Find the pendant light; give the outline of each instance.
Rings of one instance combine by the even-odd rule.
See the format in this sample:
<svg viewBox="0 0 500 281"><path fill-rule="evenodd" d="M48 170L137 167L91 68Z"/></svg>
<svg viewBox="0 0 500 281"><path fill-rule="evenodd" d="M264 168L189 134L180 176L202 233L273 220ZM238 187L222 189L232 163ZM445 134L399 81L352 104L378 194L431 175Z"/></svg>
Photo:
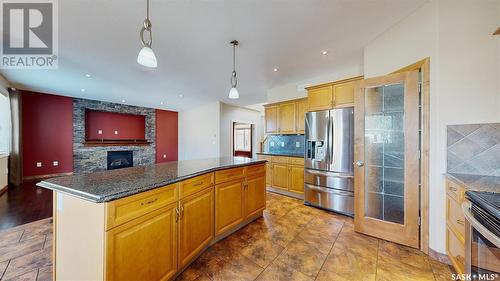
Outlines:
<svg viewBox="0 0 500 281"><path fill-rule="evenodd" d="M147 67L156 68L157 66L157 60L155 54L151 48L152 40L152 24L149 18L149 0L145 0L147 1L147 16L143 23L140 33L140 38L142 42L143 46L139 53L137 58L137 62L142 65ZM144 35L145 30L149 33L149 40L145 42Z"/></svg>
<svg viewBox="0 0 500 281"><path fill-rule="evenodd" d="M237 78L235 68L235 49L237 45L238 47L239 42L236 40L234 40L229 43L232 45L233 45L233 69L231 77L231 85L232 87L229 93L228 97L231 99L238 99L239 97L239 93L236 87L237 85Z"/></svg>

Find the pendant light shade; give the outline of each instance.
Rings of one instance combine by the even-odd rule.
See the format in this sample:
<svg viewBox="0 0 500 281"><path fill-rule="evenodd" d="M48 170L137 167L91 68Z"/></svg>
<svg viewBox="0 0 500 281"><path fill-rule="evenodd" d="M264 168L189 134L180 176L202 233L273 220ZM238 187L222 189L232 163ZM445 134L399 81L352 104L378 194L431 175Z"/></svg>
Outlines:
<svg viewBox="0 0 500 281"><path fill-rule="evenodd" d="M151 47L152 43L152 24L149 18L149 0L145 0L147 1L147 16L143 23L140 33L140 37L143 47L140 51L137 58L137 62L142 65L147 67L156 68L157 66L157 60L154 52ZM149 33L149 39L147 42L144 37L145 32Z"/></svg>
<svg viewBox="0 0 500 281"><path fill-rule="evenodd" d="M137 62L142 65L147 67L156 68L157 66L157 62L156 57L153 51L150 47L146 46L144 46L140 51L137 58Z"/></svg>
<svg viewBox="0 0 500 281"><path fill-rule="evenodd" d="M228 96L230 100L231 99L238 99L239 97L239 93L236 87L237 85L237 75L235 69L235 47L240 43L236 40L234 40L229 43L232 45L233 45L233 70L231 76L231 86L232 86Z"/></svg>
<svg viewBox="0 0 500 281"><path fill-rule="evenodd" d="M229 93L229 96L227 96L231 99L238 99L239 97L239 93L236 87L232 87Z"/></svg>

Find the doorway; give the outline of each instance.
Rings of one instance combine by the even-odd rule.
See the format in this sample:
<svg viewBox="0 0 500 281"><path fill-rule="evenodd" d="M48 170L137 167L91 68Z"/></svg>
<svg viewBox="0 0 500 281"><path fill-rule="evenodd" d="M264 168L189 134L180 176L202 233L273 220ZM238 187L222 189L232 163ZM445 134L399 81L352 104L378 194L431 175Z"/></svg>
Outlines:
<svg viewBox="0 0 500 281"><path fill-rule="evenodd" d="M252 158L253 154L253 142L252 144L253 136L253 124L243 123L237 122L233 122L233 156L241 157Z"/></svg>

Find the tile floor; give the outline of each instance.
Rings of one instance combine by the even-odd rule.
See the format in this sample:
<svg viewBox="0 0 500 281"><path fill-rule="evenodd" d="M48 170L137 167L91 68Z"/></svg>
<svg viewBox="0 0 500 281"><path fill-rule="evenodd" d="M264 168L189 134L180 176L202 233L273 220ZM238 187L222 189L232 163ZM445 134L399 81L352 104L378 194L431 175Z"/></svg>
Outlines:
<svg viewBox="0 0 500 281"><path fill-rule="evenodd" d="M268 192L267 199L268 204L264 216L211 247L177 278L180 280L228 280L232 281L241 280L410 280L451 280L452 269L447 265L435 261L416 250L360 234L354 233L352 219L330 213L303 205L301 201L274 194ZM0 232L0 280L51 280L51 253L52 225L49 218Z"/></svg>

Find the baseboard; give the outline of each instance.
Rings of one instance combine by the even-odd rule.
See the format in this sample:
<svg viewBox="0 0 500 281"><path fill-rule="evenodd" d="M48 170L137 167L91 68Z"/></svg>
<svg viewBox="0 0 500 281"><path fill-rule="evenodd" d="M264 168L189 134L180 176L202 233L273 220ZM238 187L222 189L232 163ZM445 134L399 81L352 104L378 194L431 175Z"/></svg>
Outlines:
<svg viewBox="0 0 500 281"><path fill-rule="evenodd" d="M268 191L279 194L294 198L301 200L305 199L303 194L299 194L276 188L269 186L266 187L267 191Z"/></svg>
<svg viewBox="0 0 500 281"><path fill-rule="evenodd" d="M23 181L44 180L42 179L44 179L56 177L66 176L73 175L73 172L70 172L66 173L58 173L54 174L40 175L23 177Z"/></svg>
<svg viewBox="0 0 500 281"><path fill-rule="evenodd" d="M433 259L445 264L452 265L452 263L448 255L440 253L430 248L429 249L429 257L433 258Z"/></svg>

